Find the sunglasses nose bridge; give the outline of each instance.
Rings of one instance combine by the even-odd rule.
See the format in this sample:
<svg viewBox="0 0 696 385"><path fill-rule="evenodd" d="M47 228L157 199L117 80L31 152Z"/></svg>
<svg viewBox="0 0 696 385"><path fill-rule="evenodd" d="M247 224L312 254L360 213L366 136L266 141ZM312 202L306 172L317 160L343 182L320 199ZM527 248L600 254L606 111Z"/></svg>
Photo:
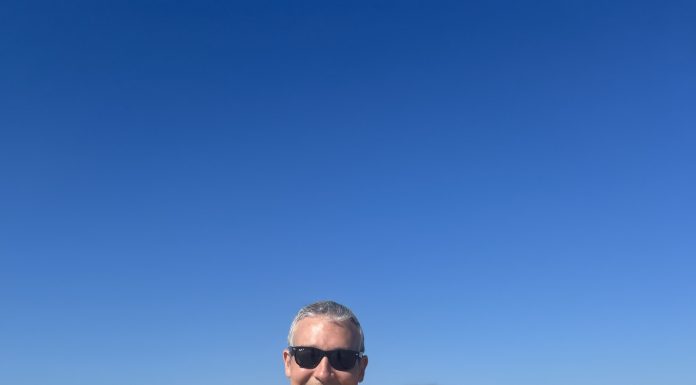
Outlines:
<svg viewBox="0 0 696 385"><path fill-rule="evenodd" d="M329 361L329 357L325 354L320 360L318 364L314 369L314 376L321 380L330 379L333 368Z"/></svg>

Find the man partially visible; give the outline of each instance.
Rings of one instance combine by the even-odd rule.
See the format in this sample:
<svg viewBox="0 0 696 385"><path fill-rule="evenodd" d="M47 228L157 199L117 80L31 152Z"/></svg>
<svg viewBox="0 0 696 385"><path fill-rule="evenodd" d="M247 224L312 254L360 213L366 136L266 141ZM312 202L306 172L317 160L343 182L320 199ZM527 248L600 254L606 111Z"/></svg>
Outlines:
<svg viewBox="0 0 696 385"><path fill-rule="evenodd" d="M290 385L355 385L363 380L368 359L364 354L364 334L357 318L350 309L345 306L332 301L321 301L303 307L296 315L290 327L288 338L288 347L283 352L283 358L285 366L285 373L290 381Z"/></svg>

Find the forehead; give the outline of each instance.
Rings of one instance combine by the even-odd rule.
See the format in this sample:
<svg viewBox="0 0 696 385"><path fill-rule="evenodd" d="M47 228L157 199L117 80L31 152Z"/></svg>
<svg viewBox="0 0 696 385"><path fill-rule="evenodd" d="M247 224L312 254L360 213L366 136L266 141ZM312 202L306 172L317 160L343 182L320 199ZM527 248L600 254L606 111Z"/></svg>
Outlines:
<svg viewBox="0 0 696 385"><path fill-rule="evenodd" d="M324 350L343 349L359 349L359 340L357 328L349 321L334 321L324 317L307 317L298 322L295 329L293 339L293 344L297 346L307 346L316 347Z"/></svg>

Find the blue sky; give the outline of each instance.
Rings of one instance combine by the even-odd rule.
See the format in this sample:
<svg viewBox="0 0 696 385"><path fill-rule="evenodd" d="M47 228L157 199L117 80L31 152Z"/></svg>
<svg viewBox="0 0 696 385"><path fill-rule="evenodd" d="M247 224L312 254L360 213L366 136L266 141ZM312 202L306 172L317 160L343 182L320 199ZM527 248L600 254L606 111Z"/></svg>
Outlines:
<svg viewBox="0 0 696 385"><path fill-rule="evenodd" d="M280 357L290 321L298 307L326 297L352 306L363 322L370 361L365 384L400 385L693 384L696 355L696 236L696 151L696 33L693 2L498 1L494 2L36 2L4 1L0 11L0 384L17 385L285 384Z"/></svg>

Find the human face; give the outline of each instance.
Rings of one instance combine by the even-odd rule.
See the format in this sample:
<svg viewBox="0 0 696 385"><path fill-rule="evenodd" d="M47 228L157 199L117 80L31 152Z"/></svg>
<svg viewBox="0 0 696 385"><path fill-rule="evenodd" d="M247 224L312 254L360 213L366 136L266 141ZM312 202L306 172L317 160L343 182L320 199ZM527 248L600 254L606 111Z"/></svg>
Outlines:
<svg viewBox="0 0 696 385"><path fill-rule="evenodd" d="M335 322L323 317L309 317L301 320L296 324L293 345L318 348L326 351L340 349L359 350L360 340L357 328L349 322ZM301 368L286 348L283 352L283 358L285 365L285 373L290 381L290 385L355 385L362 381L368 361L367 356L363 356L350 371L340 371L333 368L328 361L328 357L323 357L318 366L312 369Z"/></svg>

